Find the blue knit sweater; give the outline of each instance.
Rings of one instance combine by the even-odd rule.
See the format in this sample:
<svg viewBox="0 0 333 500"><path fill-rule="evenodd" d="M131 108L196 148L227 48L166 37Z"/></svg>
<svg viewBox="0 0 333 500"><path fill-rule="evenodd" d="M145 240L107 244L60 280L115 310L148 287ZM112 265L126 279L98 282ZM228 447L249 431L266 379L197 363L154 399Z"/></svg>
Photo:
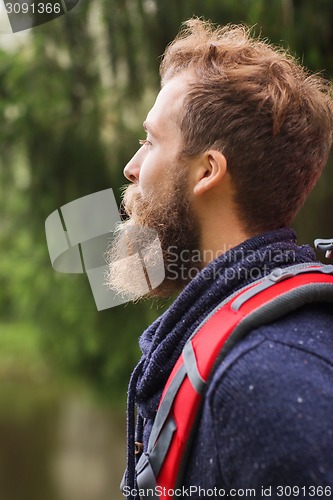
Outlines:
<svg viewBox="0 0 333 500"><path fill-rule="evenodd" d="M317 304L304 307L269 324L251 331L231 351L216 371L206 394L202 414L185 473L182 498L221 498L223 492L236 497L269 498L326 498L333 494L333 306L329 304ZM208 265L182 292L171 307L146 330L140 340L142 357L129 388L129 401L136 401L140 416L145 420L144 428L139 427L137 439L142 439L146 448L154 418L164 385L187 339L207 315L227 296L277 267L314 261L313 251L309 246L297 247L295 233L290 229L283 229L255 237L229 251ZM129 421L129 440L133 436ZM287 487L294 487L292 497Z"/></svg>

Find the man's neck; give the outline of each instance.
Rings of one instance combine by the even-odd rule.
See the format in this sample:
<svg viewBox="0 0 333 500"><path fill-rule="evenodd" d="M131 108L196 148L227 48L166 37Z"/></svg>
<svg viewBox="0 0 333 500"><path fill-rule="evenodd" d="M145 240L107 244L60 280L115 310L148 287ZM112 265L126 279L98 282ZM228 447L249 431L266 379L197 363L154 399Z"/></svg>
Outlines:
<svg viewBox="0 0 333 500"><path fill-rule="evenodd" d="M204 267L220 255L223 254L232 248L255 235L247 233L241 229L239 222L235 219L230 219L225 223L219 223L215 218L215 222L213 225L211 222L204 224L201 237L201 248L200 248L202 259L202 265Z"/></svg>

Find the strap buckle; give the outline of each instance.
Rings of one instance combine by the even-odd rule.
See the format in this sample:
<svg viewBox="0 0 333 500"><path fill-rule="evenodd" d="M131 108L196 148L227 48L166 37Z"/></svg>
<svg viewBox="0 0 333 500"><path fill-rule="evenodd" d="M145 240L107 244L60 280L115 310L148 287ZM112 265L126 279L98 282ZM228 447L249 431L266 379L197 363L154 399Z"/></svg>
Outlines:
<svg viewBox="0 0 333 500"><path fill-rule="evenodd" d="M333 258L333 238L329 239L317 239L314 241L314 245L316 249L324 253L326 258Z"/></svg>

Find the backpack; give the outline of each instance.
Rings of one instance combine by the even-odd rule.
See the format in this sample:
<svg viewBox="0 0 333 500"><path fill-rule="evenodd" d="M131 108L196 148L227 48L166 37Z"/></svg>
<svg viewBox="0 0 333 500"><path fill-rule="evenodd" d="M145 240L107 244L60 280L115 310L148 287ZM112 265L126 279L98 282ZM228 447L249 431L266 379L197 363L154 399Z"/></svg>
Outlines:
<svg viewBox="0 0 333 500"><path fill-rule="evenodd" d="M199 418L205 392L215 370L237 342L250 330L273 321L306 304L314 302L333 302L333 265L307 264L299 264L288 268L276 269L269 275L239 290L218 305L204 320L188 340L166 383L154 422L146 452L142 453L136 467L138 491L144 492L141 498L172 499L175 491L181 484L193 438Z"/></svg>

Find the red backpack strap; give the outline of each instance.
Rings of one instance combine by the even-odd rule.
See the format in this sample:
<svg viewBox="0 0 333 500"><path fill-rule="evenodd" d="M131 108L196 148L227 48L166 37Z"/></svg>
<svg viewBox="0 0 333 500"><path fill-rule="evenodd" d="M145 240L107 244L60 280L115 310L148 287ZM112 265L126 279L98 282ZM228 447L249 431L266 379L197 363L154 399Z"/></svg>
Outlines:
<svg viewBox="0 0 333 500"><path fill-rule="evenodd" d="M237 342L250 330L273 321L294 310L308 303L333 301L333 265L301 265L283 269L276 269L268 276L240 290L224 301L209 315L188 340L167 381L156 416L146 452L142 454L136 468L138 490L145 491L144 499L149 488L149 498L162 499L172 499L174 491L181 483L191 443L199 416L199 411L208 382L214 370Z"/></svg>

